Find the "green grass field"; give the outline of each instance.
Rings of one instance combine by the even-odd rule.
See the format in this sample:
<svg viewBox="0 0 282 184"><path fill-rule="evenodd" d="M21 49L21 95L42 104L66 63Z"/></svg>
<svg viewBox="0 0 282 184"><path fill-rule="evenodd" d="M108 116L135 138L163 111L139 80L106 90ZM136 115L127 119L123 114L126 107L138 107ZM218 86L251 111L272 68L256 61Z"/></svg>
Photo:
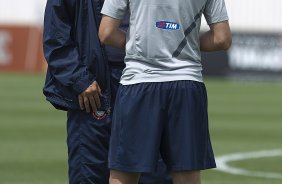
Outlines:
<svg viewBox="0 0 282 184"><path fill-rule="evenodd" d="M0 74L0 184L67 184L67 163L66 134L65 130L66 114L55 110L46 102L41 90L45 76L39 75L28 75ZM212 79L206 81L209 97L209 104L210 126L213 146L216 156L240 152L250 152L262 150L282 149L282 83L234 82ZM282 184L282 179L267 179L255 177L235 175L224 173L214 170L203 172L203 184ZM270 172L274 172L282 174L282 156L253 159L232 162L230 165L254 171Z"/></svg>

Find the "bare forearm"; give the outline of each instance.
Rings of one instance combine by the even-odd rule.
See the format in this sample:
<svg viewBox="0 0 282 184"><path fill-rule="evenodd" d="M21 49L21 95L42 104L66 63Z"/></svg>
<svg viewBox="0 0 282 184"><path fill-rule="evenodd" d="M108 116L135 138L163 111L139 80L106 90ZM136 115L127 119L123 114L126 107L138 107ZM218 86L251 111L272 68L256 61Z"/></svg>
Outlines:
<svg viewBox="0 0 282 184"><path fill-rule="evenodd" d="M226 50L230 47L231 43L231 40L229 39L223 40L225 39L218 38L214 35L212 31L207 31L209 32L205 32L202 36L201 34L200 41L200 47L201 51L208 52L224 50Z"/></svg>
<svg viewBox="0 0 282 184"><path fill-rule="evenodd" d="M209 32L206 32L200 36L200 50L205 52L209 52L216 51L217 49L217 48L213 40L213 36L211 31L207 31Z"/></svg>

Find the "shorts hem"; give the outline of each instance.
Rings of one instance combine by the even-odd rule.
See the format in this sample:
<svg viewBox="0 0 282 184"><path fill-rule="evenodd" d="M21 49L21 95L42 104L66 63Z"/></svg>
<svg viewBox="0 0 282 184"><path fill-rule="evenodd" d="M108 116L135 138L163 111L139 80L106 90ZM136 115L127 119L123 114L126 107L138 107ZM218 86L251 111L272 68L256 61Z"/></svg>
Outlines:
<svg viewBox="0 0 282 184"><path fill-rule="evenodd" d="M216 165L209 165L207 166L203 166L199 167L198 165L198 167L186 166L175 166L169 167L169 170L178 172L179 171L198 171L212 169L216 168Z"/></svg>
<svg viewBox="0 0 282 184"><path fill-rule="evenodd" d="M156 168L152 166L153 167L148 167L144 166L136 167L126 166L119 164L109 164L109 168L112 170L116 170L126 172L149 173L155 172L156 170ZM175 172L182 171L199 171L204 170L213 169L217 167L216 164L212 164L214 165L203 166L199 166L195 167L191 166L174 166L168 167L168 170L173 171L177 171Z"/></svg>

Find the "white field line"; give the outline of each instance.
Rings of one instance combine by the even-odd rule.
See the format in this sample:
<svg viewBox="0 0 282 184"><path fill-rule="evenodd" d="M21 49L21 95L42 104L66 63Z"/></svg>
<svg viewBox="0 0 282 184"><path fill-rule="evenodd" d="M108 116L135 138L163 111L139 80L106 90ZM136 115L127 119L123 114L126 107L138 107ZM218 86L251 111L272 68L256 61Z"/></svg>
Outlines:
<svg viewBox="0 0 282 184"><path fill-rule="evenodd" d="M234 161L238 161L250 159L255 159L267 157L273 157L282 156L282 150L264 150L260 151L254 152L241 153L237 153L225 155L216 158L217 165L217 169L216 170L227 173L237 175L251 176L258 177L269 178L278 179L282 179L282 173L263 172L259 171L251 171L244 169L233 167L228 165L228 163ZM282 169L282 163L280 163ZM263 164L262 166L259 167L263 167ZM259 170L259 168L256 169Z"/></svg>

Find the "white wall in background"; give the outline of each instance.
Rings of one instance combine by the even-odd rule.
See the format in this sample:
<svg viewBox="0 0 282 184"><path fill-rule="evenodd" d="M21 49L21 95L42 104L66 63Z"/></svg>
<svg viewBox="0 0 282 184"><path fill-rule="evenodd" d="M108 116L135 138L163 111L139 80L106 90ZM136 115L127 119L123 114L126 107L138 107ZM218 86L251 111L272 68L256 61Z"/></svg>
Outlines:
<svg viewBox="0 0 282 184"><path fill-rule="evenodd" d="M282 32L282 19L280 19L281 15L282 4L282 0L225 0L227 7L230 19L230 23L232 30L237 31L275 32ZM47 0L0 0L0 24L37 24L41 25L42 23L45 5ZM203 21L203 28L207 29L206 21Z"/></svg>
<svg viewBox="0 0 282 184"><path fill-rule="evenodd" d="M0 0L0 24L6 24L4 25L15 24L20 24L27 25L25 24L31 25L29 24L36 25L42 25L43 18L45 6L47 0Z"/></svg>
<svg viewBox="0 0 282 184"><path fill-rule="evenodd" d="M235 31L266 32L277 32L282 33L282 20L281 18L282 0L225 0L229 15L231 28ZM207 28L205 20L203 22L203 26L205 29Z"/></svg>

